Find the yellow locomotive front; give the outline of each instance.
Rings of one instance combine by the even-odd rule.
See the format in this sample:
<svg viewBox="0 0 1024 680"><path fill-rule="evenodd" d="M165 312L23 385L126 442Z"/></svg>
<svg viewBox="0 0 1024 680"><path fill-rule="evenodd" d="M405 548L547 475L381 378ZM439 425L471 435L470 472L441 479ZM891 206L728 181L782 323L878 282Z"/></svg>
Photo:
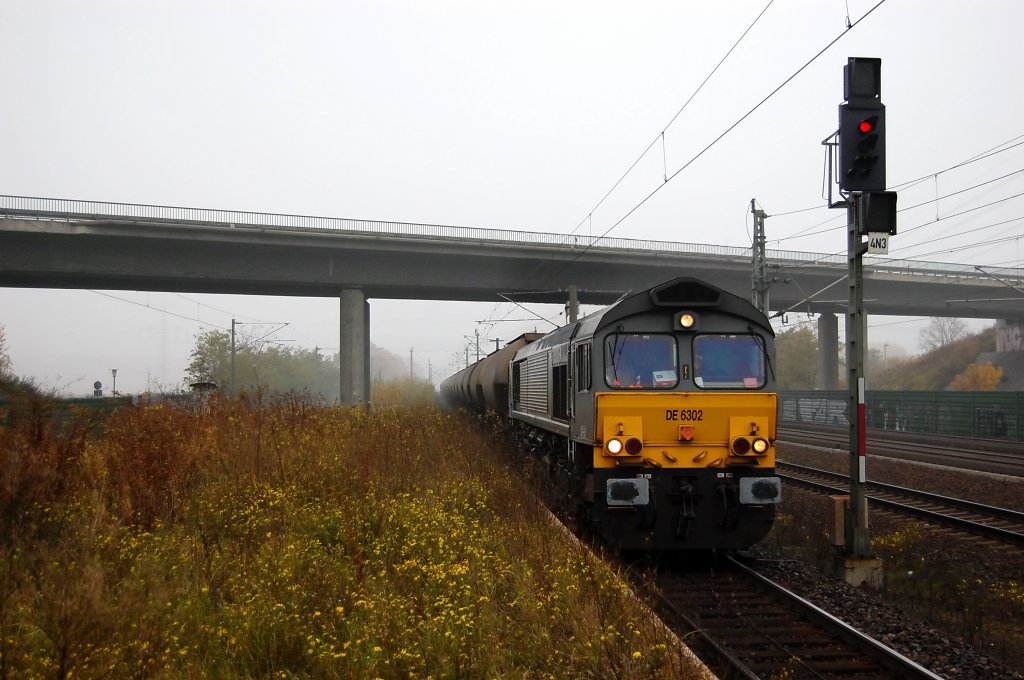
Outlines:
<svg viewBox="0 0 1024 680"><path fill-rule="evenodd" d="M595 529L619 547L646 550L747 548L763 538L771 528L781 493L780 481L774 474L778 400L774 391L770 327L709 308L699 315L688 311L671 314L672 328L663 332L639 331L660 327L666 312L650 310L622 319L606 333L595 333L593 345L602 347L601 388L593 391L593 436L589 438L592 475L590 512Z"/></svg>
<svg viewBox="0 0 1024 680"><path fill-rule="evenodd" d="M595 394L600 433L593 449L593 469L595 494L594 521L598 531L620 547L635 549L735 549L748 547L765 537L774 519L774 508L780 497L780 484L774 473L776 426L776 395L771 393L612 393Z"/></svg>

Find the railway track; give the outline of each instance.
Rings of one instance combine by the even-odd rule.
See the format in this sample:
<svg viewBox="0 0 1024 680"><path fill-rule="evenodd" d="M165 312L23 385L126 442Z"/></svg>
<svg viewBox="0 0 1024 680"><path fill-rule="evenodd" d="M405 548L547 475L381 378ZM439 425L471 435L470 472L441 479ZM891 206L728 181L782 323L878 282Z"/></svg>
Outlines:
<svg viewBox="0 0 1024 680"><path fill-rule="evenodd" d="M1001 542L1024 547L1024 513L1012 510L883 483L870 481L866 483L866 495L874 507L886 509L913 516L965 532L997 540ZM784 480L830 494L843 495L849 493L849 477L842 474L779 461L776 465L777 472Z"/></svg>
<svg viewBox="0 0 1024 680"><path fill-rule="evenodd" d="M866 437L868 454L945 466L1020 477L1024 475L1024 448L1019 443L946 437L938 435L925 435L868 429ZM823 447L832 449L849 450L848 428L829 426L805 427L788 423L779 428L778 437L781 442Z"/></svg>
<svg viewBox="0 0 1024 680"><path fill-rule="evenodd" d="M659 592L656 597L663 617L720 678L785 678L789 680L846 678L903 679L936 679L940 677L737 561L728 557L723 570L696 573L679 570L663 570L656 579Z"/></svg>

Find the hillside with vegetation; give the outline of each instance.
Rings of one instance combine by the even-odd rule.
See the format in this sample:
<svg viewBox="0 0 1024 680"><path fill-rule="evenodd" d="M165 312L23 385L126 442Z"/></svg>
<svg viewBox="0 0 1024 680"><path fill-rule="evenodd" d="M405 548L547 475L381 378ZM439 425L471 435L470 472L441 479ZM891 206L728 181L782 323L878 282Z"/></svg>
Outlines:
<svg viewBox="0 0 1024 680"><path fill-rule="evenodd" d="M977 391L996 389L1003 375L1002 370L978 361L979 355L995 351L996 334L993 326L973 335L962 333L953 337L930 338L932 342L923 344L929 348L917 356L887 351L883 348L872 347L865 358L865 369L869 390L888 390L940 391L950 389ZM807 324L784 330L777 334L777 375L780 389L816 389L819 345L814 329ZM845 348L839 347L840 386L845 385Z"/></svg>
<svg viewBox="0 0 1024 680"><path fill-rule="evenodd" d="M875 360L869 367L868 378L872 389L939 391L950 388L959 375L967 373L981 353L995 351L995 328L989 328L977 334L966 336L935 348L918 356L890 358L884 365Z"/></svg>

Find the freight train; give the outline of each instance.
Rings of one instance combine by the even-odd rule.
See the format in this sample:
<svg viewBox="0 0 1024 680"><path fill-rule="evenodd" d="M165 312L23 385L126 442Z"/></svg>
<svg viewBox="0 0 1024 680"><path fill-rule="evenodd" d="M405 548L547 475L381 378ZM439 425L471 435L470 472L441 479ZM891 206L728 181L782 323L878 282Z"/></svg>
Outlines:
<svg viewBox="0 0 1024 680"><path fill-rule="evenodd" d="M611 545L624 550L663 551L745 549L763 538L771 527L781 495L780 479L774 475L777 415L774 367L774 334L765 315L741 298L695 278L681 277L628 297L548 334L527 333L441 383L441 398L446 404L479 412L494 411L507 420L523 445L547 463L560 499L583 524Z"/></svg>

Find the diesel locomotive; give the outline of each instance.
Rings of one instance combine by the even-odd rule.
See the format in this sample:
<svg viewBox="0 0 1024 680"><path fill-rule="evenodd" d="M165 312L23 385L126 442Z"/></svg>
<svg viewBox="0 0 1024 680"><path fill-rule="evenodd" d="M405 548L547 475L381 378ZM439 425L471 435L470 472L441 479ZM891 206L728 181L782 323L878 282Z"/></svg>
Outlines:
<svg viewBox="0 0 1024 680"><path fill-rule="evenodd" d="M697 279L682 277L631 296L547 334L527 333L441 383L441 397L447 404L480 412L493 411L507 419L526 447L546 461L561 499L594 532L619 549L657 551L743 549L762 539L770 530L781 495L780 479L774 475L777 415L774 369L774 333L765 315L744 299Z"/></svg>

